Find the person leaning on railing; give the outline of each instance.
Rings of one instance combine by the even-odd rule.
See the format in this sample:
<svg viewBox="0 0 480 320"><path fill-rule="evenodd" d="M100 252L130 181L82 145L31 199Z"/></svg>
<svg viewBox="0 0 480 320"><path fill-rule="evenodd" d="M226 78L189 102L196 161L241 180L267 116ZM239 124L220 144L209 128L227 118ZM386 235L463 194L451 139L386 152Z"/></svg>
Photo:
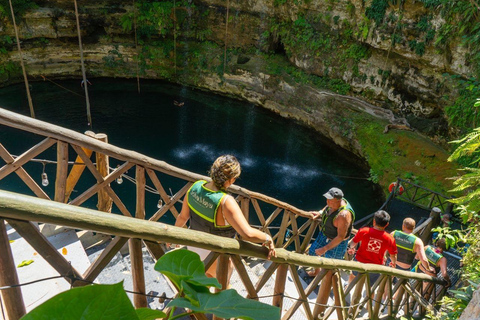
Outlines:
<svg viewBox="0 0 480 320"><path fill-rule="evenodd" d="M245 240L257 243L261 243L269 249L268 257L275 256L274 244L272 238L267 234L251 227L242 212L238 204L232 196L226 193L226 189L234 183L241 173L241 168L237 159L232 155L222 155L215 160L209 173L212 180L210 183L204 180L196 181L185 195L181 211L174 225L182 228L190 219L190 229L211 233L211 234L233 238L237 232L243 240ZM203 261L211 251L205 249L193 247L188 247L188 249L199 254ZM212 277L216 277L216 261L206 272L207 276ZM231 264L229 270L233 270Z"/></svg>
<svg viewBox="0 0 480 320"><path fill-rule="evenodd" d="M449 275L447 271L447 259L443 255L443 253L446 249L446 241L444 237L436 241L435 246L429 246L425 247L425 253L429 263L436 270L433 272L426 270L424 266L419 262L413 269L417 272L421 272L434 277L437 277L438 272L441 272L443 279L447 282L446 286L449 287L451 284L451 280Z"/></svg>

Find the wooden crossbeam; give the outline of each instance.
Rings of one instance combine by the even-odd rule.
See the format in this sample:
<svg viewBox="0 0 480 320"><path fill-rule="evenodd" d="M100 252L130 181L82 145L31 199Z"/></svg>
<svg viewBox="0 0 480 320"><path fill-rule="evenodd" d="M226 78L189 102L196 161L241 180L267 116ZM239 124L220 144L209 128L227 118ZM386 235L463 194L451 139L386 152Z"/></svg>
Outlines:
<svg viewBox="0 0 480 320"><path fill-rule="evenodd" d="M278 230L277 237L275 245L277 247L281 247L283 242L284 242L285 232L286 232L289 215L286 211L283 215L282 220L279 231Z"/></svg>
<svg viewBox="0 0 480 320"><path fill-rule="evenodd" d="M170 208L174 206L175 203L179 201L181 197L183 197L185 194L193 184L192 182L189 182L176 193L171 199L171 201L160 208L149 220L152 221L158 221Z"/></svg>
<svg viewBox="0 0 480 320"><path fill-rule="evenodd" d="M108 264L122 247L127 243L128 239L120 236L116 236L107 246L102 252L84 273L83 278L89 282L93 282L101 272Z"/></svg>
<svg viewBox="0 0 480 320"><path fill-rule="evenodd" d="M290 212L288 212L288 214L290 217L291 224L292 228L292 233L294 234L298 234L298 228L297 224L296 215ZM300 242L299 235L295 237L294 236L295 246L296 252L300 252L300 246L301 248Z"/></svg>
<svg viewBox="0 0 480 320"><path fill-rule="evenodd" d="M325 269L322 269L307 287L305 290L305 296L309 296L317 287L320 282L324 277L327 273L329 271ZM298 300L296 300L292 306L287 311L282 318L282 320L287 320L291 318L292 317L303 302Z"/></svg>
<svg viewBox="0 0 480 320"><path fill-rule="evenodd" d="M268 218L265 222L264 228L265 227L266 229L281 212L284 209L277 207L274 211Z"/></svg>
<svg viewBox="0 0 480 320"><path fill-rule="evenodd" d="M302 301L307 318L307 319L312 320L314 319L308 300L308 298L305 293L303 286L298 275L298 271L295 267L294 265L289 265L290 272L294 283L300 298Z"/></svg>
<svg viewBox="0 0 480 320"><path fill-rule="evenodd" d="M239 255L231 255L230 257L235 268L240 278L246 289L248 294L247 298L251 299L258 300L258 295L252 282L247 271L245 266L242 261L242 260Z"/></svg>
<svg viewBox="0 0 480 320"><path fill-rule="evenodd" d="M50 200L50 198L43 190L25 170L21 167L19 167L15 172L21 179L34 193L37 197L45 199ZM6 150L2 144L0 144L0 157L8 164L12 164L15 160L10 153Z"/></svg>
<svg viewBox="0 0 480 320"><path fill-rule="evenodd" d="M68 276L73 276L79 279L83 279L82 275L66 260L48 240L33 224L32 222L29 222L11 219L7 219L7 221L18 233L22 237L57 271L61 275L74 286L78 286L85 285L85 283L78 281L72 281Z"/></svg>
<svg viewBox="0 0 480 320"><path fill-rule="evenodd" d="M95 166L87 155L82 148L74 145L71 146L75 150L97 181L97 183L105 182L105 180L101 174L97 170ZM119 209L122 214L126 216L132 216L126 207L116 194L108 183L103 187L105 187L108 194L112 199L115 204ZM108 175L113 178L114 180L129 169L135 164L126 162ZM91 189L99 185L97 184L89 189ZM72 204L73 201L69 203Z"/></svg>
<svg viewBox="0 0 480 320"><path fill-rule="evenodd" d="M265 227L266 223L265 219L257 200L255 199L251 199L251 202L262 226L261 230L266 233L272 236L270 231L269 229Z"/></svg>
<svg viewBox="0 0 480 320"><path fill-rule="evenodd" d="M160 258L165 254L165 250L163 246L160 243L146 240L143 240L143 242L151 256L156 261Z"/></svg>
<svg viewBox="0 0 480 320"><path fill-rule="evenodd" d="M165 205L169 205L171 201L170 197L168 196L156 174L152 169L146 169L147 173L159 194L162 200L164 201ZM174 206L170 206L170 210L175 218L177 218L179 214L177 210Z"/></svg>
<svg viewBox="0 0 480 320"><path fill-rule="evenodd" d="M261 278L260 278L255 286L255 289L257 293L260 292L260 291L273 274L280 264L272 262L270 266L266 269Z"/></svg>
<svg viewBox="0 0 480 320"><path fill-rule="evenodd" d="M58 141L50 138L46 138L39 143L28 150L16 158L13 162L5 164L0 170L0 180L7 176L11 173L17 170L26 163L53 145Z"/></svg>

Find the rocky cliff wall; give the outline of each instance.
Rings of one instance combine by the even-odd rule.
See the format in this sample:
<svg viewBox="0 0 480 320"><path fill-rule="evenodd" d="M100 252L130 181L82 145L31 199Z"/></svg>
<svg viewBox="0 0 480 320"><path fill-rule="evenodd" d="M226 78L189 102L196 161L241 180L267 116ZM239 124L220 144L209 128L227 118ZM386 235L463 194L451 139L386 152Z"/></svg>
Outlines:
<svg viewBox="0 0 480 320"><path fill-rule="evenodd" d="M466 51L454 38L440 49L433 45L432 32L442 26L442 17L434 11L426 9L422 2L405 1L398 5L387 6L380 22L366 17L366 12L381 0L366 1L356 0L303 1L263 0L194 0L176 2L176 8L171 1L137 3L135 7L129 2L99 1L83 1L79 7L81 31L88 77L125 77L160 78L244 99L305 123L342 146L365 159L384 184L407 169L428 180L429 165L391 168L371 154L368 138L361 139L371 123L376 123L375 133L394 148L383 156L408 158L408 164L422 162L419 155L409 155L391 143L401 139L383 137L383 128L389 123L400 124L426 134L439 144L451 134L444 113L445 95L454 96L455 92L445 73L468 78L470 70L466 61ZM81 77L78 42L74 9L72 1L36 1L37 6L18 18L20 38L29 77L34 80ZM11 22L4 17L0 26L3 51L0 57L5 67L0 77L2 85L21 80L18 64L19 55L13 42L14 32ZM434 146L436 159L442 161L446 160L444 151ZM433 180L440 184L448 169ZM424 144L429 143L420 135L416 139Z"/></svg>

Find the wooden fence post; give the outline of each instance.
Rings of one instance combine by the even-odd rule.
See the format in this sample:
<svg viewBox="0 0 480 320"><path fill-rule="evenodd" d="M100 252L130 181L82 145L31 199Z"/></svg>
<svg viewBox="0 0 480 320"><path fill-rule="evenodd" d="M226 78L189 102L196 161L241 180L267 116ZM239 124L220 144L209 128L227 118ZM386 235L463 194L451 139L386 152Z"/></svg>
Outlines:
<svg viewBox="0 0 480 320"><path fill-rule="evenodd" d="M422 240L425 245L427 245L432 237L432 233L431 229L437 227L440 223L441 217L440 219L441 210L437 207L433 207L430 213L430 218L432 218L432 221L427 225L423 231L419 236Z"/></svg>
<svg viewBox="0 0 480 320"><path fill-rule="evenodd" d="M111 198L108 194L106 190L102 189L98 191L98 202L97 207L99 211L111 212L113 200ZM109 158L106 154L96 152L96 165L97 169L102 176L102 177L106 177L110 172L109 167ZM96 139L103 142L108 143L108 138L106 134L100 133L95 135Z"/></svg>
<svg viewBox="0 0 480 320"><path fill-rule="evenodd" d="M139 294L134 294L134 304L136 308L148 307L145 293L146 293L143 263L142 244L141 239L133 239L129 239L129 247L133 281L133 291L141 293ZM146 184L145 170L143 167L136 165L136 179L137 181L136 188L137 197L135 218L141 219L145 219L145 182Z"/></svg>
<svg viewBox="0 0 480 320"><path fill-rule="evenodd" d="M288 266L287 264L280 264L276 272L275 284L274 289L274 294L272 303L273 305L279 307L281 311L283 307L283 297L285 289L285 285L287 276Z"/></svg>
<svg viewBox="0 0 480 320"><path fill-rule="evenodd" d="M19 285L19 280L17 275L12 253L5 225L5 220L0 219L0 286ZM0 290L1 297L4 303L4 308L8 320L17 320L26 314L23 298L20 287L19 287Z"/></svg>
<svg viewBox="0 0 480 320"><path fill-rule="evenodd" d="M81 156L77 155L75 162L68 176L66 183L66 189L64 203L67 203L72 192L74 188L81 176L86 166L84 165ZM92 155L93 151L89 149L81 147L82 149L89 158ZM95 137L95 133L91 131L86 131L85 134L90 137Z"/></svg>

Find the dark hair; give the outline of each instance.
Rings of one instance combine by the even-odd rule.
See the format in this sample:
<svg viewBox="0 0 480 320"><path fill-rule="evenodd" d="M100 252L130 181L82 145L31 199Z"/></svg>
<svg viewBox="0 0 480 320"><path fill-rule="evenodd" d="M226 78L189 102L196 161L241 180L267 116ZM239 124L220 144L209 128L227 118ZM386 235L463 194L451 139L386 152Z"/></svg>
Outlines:
<svg viewBox="0 0 480 320"><path fill-rule="evenodd" d="M238 178L241 173L241 168L239 163L235 156L231 155L222 155L216 159L211 168L209 174L216 187L221 190L224 188L225 182L233 178Z"/></svg>
<svg viewBox="0 0 480 320"><path fill-rule="evenodd" d="M374 217L375 222L377 226L382 228L387 226L390 220L390 216L387 212L383 210L378 210L380 211L375 212Z"/></svg>
<svg viewBox="0 0 480 320"><path fill-rule="evenodd" d="M443 250L441 251L446 251L447 249L446 240L445 238L441 238L436 241L436 247L440 248L441 249Z"/></svg>

